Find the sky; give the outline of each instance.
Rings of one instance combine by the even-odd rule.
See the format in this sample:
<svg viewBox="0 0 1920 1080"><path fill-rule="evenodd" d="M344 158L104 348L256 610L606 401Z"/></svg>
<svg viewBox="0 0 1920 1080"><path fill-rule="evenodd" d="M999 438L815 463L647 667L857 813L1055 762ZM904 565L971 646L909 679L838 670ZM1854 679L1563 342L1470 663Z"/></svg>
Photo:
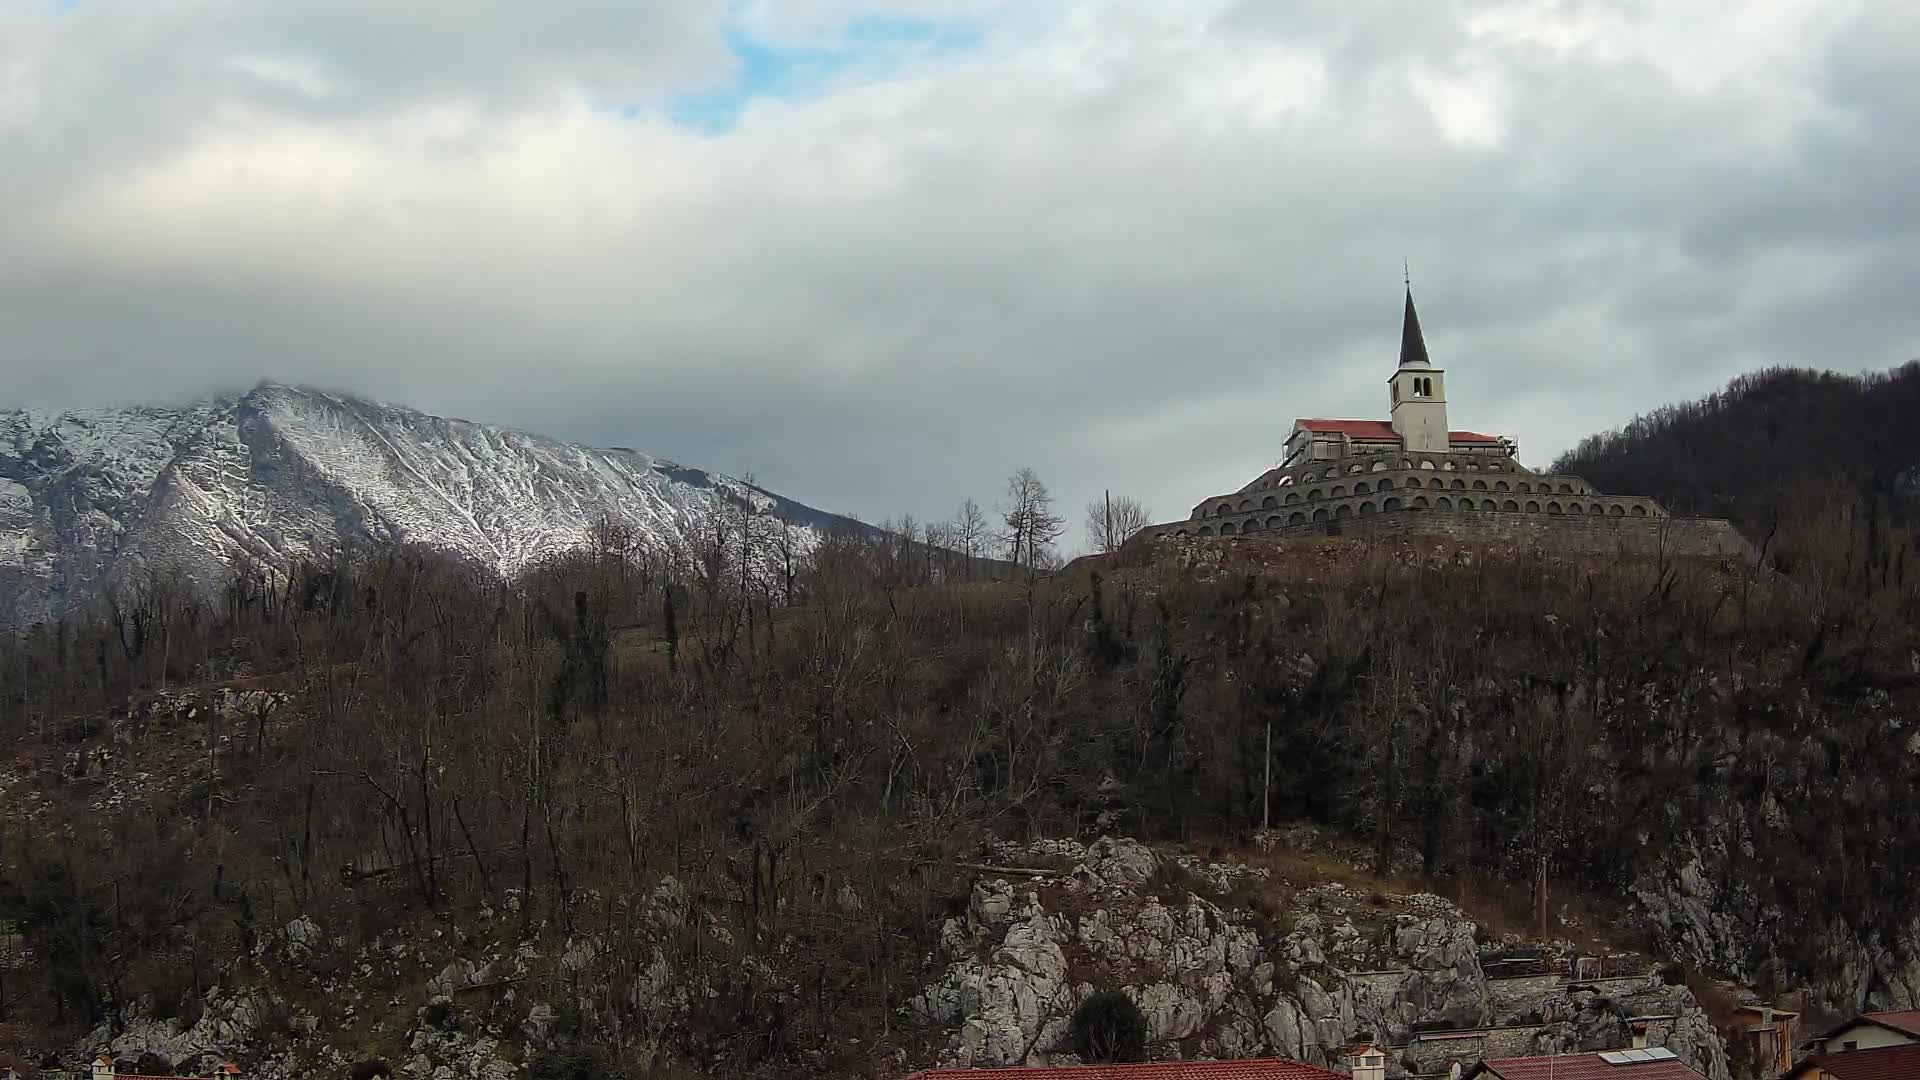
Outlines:
<svg viewBox="0 0 1920 1080"><path fill-rule="evenodd" d="M1513 437L1536 467L1588 434L1770 364L1881 370L1919 356L1920 4L1902 0L554 0L538 5L471 0L0 0L0 407L174 402L276 381L342 391L742 475L824 510L939 520L970 496L991 508L1014 468L1033 466L1072 518L1105 489L1141 499L1164 521L1272 466L1295 417L1385 417L1407 265L1434 361L1447 369L1452 426Z"/></svg>

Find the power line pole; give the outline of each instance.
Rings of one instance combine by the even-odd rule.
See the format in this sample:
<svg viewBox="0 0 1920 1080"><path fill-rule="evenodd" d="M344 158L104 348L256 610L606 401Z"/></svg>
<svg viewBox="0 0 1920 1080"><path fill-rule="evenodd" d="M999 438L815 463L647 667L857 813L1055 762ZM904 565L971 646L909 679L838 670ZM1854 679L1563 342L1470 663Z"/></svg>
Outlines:
<svg viewBox="0 0 1920 1080"><path fill-rule="evenodd" d="M1265 721L1265 736L1263 785L1262 832L1270 831L1270 792L1271 770L1271 732L1272 722L1270 714Z"/></svg>

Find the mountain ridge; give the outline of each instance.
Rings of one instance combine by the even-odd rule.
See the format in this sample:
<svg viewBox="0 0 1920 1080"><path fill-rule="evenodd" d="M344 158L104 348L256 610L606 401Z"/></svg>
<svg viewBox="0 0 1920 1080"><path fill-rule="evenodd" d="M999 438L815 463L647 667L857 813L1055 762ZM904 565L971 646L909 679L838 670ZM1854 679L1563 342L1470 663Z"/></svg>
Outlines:
<svg viewBox="0 0 1920 1080"><path fill-rule="evenodd" d="M180 569L194 582L210 586L241 555L273 565L326 554L349 542L423 544L510 576L557 552L578 546L590 526L605 517L627 527L639 547L663 551L685 543L696 520L717 506L730 505L798 526L811 540L827 530L868 527L739 480L632 449L585 446L514 428L449 417L349 394L267 382L241 394L215 396L175 407L145 405L79 410L0 409L0 622L40 620L98 599L113 582L155 570Z"/></svg>

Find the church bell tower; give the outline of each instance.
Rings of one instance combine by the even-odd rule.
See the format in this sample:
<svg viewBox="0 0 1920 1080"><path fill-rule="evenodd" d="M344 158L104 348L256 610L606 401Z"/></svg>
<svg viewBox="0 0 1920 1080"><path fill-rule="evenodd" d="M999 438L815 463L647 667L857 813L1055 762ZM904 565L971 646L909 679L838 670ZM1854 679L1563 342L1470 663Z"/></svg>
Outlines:
<svg viewBox="0 0 1920 1080"><path fill-rule="evenodd" d="M1407 451L1448 452L1451 446L1445 396L1444 371L1430 362L1408 282L1399 365L1389 381L1392 395L1391 426Z"/></svg>

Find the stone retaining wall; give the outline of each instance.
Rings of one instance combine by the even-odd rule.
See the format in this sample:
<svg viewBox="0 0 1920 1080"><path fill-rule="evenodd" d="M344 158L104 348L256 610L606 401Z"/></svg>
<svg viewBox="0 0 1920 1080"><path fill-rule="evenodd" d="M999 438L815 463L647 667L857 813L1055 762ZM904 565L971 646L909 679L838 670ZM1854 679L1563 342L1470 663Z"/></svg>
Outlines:
<svg viewBox="0 0 1920 1080"><path fill-rule="evenodd" d="M1563 553L1597 556L1640 556L1659 555L1750 559L1756 556L1751 544L1726 520L1714 518L1579 515L1419 509L1402 509L1253 532L1252 537L1294 538L1324 536L1428 536L1475 544L1493 543L1536 547Z"/></svg>
<svg viewBox="0 0 1920 1080"><path fill-rule="evenodd" d="M1679 517L1616 517L1401 510L1369 516L1325 522L1280 532L1298 535L1418 535L1442 537L1463 542L1532 545L1564 553L1595 555L1676 555L1750 559L1756 556L1753 547L1726 519Z"/></svg>

